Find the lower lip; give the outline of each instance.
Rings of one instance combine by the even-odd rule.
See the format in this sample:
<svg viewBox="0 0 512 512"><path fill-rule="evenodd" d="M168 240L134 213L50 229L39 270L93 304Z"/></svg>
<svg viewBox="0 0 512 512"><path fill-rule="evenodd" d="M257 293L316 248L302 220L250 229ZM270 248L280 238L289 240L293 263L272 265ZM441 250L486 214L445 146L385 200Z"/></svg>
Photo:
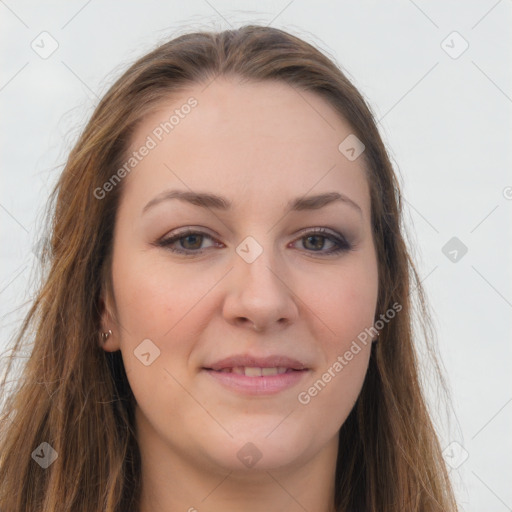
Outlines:
<svg viewBox="0 0 512 512"><path fill-rule="evenodd" d="M223 372L207 369L202 369L225 387L236 392L249 395L268 395L275 394L290 388L297 384L308 372L308 370L294 371L286 373L274 375L257 377L252 377L233 373Z"/></svg>

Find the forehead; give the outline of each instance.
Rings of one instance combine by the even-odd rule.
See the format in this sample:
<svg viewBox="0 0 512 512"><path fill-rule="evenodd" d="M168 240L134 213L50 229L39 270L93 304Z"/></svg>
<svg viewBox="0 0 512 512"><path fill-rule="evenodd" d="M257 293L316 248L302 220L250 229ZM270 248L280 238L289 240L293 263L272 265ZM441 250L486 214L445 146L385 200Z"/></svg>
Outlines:
<svg viewBox="0 0 512 512"><path fill-rule="evenodd" d="M369 200L363 157L350 162L338 149L339 144L353 132L351 126L321 96L278 81L246 82L220 77L208 84L195 84L163 102L140 122L130 144L129 154L147 144L150 138L152 148L126 180L124 193L149 196L174 183L193 190L207 189L217 193L233 191L233 203L251 201L253 197L294 196L335 189L353 198L368 212Z"/></svg>

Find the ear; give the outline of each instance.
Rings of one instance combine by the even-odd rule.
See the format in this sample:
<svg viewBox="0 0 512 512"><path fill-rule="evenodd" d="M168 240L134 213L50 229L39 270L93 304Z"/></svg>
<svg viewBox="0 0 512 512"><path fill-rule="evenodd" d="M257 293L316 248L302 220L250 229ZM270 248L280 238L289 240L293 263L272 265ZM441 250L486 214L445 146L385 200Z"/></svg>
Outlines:
<svg viewBox="0 0 512 512"><path fill-rule="evenodd" d="M98 334L98 345L104 350L108 352L114 352L121 349L119 341L120 335L120 330L113 311L112 305L112 301L109 294L103 290L100 296L99 304L100 310L100 331ZM113 332L105 339L101 334L109 331Z"/></svg>

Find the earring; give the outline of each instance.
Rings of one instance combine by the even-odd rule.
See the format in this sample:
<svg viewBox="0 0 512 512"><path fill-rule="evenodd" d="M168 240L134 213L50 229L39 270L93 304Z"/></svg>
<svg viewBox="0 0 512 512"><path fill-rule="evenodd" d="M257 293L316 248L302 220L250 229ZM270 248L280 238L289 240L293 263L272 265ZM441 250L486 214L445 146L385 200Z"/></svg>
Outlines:
<svg viewBox="0 0 512 512"><path fill-rule="evenodd" d="M101 336L103 343L114 333L111 332L113 331L109 329L107 332L101 332Z"/></svg>
<svg viewBox="0 0 512 512"><path fill-rule="evenodd" d="M378 341L380 333L378 332L376 336L372 341L374 343L376 343Z"/></svg>

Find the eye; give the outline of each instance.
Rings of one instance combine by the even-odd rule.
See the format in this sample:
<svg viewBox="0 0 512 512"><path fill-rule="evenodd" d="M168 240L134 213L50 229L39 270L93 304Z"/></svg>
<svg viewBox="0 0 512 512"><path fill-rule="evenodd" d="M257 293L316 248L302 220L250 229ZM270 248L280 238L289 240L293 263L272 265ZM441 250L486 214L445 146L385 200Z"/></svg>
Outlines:
<svg viewBox="0 0 512 512"><path fill-rule="evenodd" d="M202 247L203 242L205 239L214 240L211 236L203 232L188 229L188 230L177 233L169 237L159 240L156 244L161 247L164 247L172 252L186 254L201 254L206 247ZM214 245L213 243L210 247Z"/></svg>
<svg viewBox="0 0 512 512"><path fill-rule="evenodd" d="M316 228L306 232L299 240L303 241L303 246L310 252L320 253L320 255L330 255L348 251L352 249L352 245L341 235L334 232L329 231L324 228ZM332 247L328 250L322 250L325 248L326 242Z"/></svg>
<svg viewBox="0 0 512 512"><path fill-rule="evenodd" d="M224 245L214 240L212 236L204 232L195 230L189 228L155 242L155 245L165 248L175 253L187 255L196 255L201 254L204 250L214 246L219 247L224 247ZM316 253L327 256L351 250L354 247L340 234L330 231L325 228L317 228L305 230L303 235L298 240L302 241L302 245L307 252ZM202 242L209 239L212 243L205 247ZM330 248L325 250L326 243Z"/></svg>

